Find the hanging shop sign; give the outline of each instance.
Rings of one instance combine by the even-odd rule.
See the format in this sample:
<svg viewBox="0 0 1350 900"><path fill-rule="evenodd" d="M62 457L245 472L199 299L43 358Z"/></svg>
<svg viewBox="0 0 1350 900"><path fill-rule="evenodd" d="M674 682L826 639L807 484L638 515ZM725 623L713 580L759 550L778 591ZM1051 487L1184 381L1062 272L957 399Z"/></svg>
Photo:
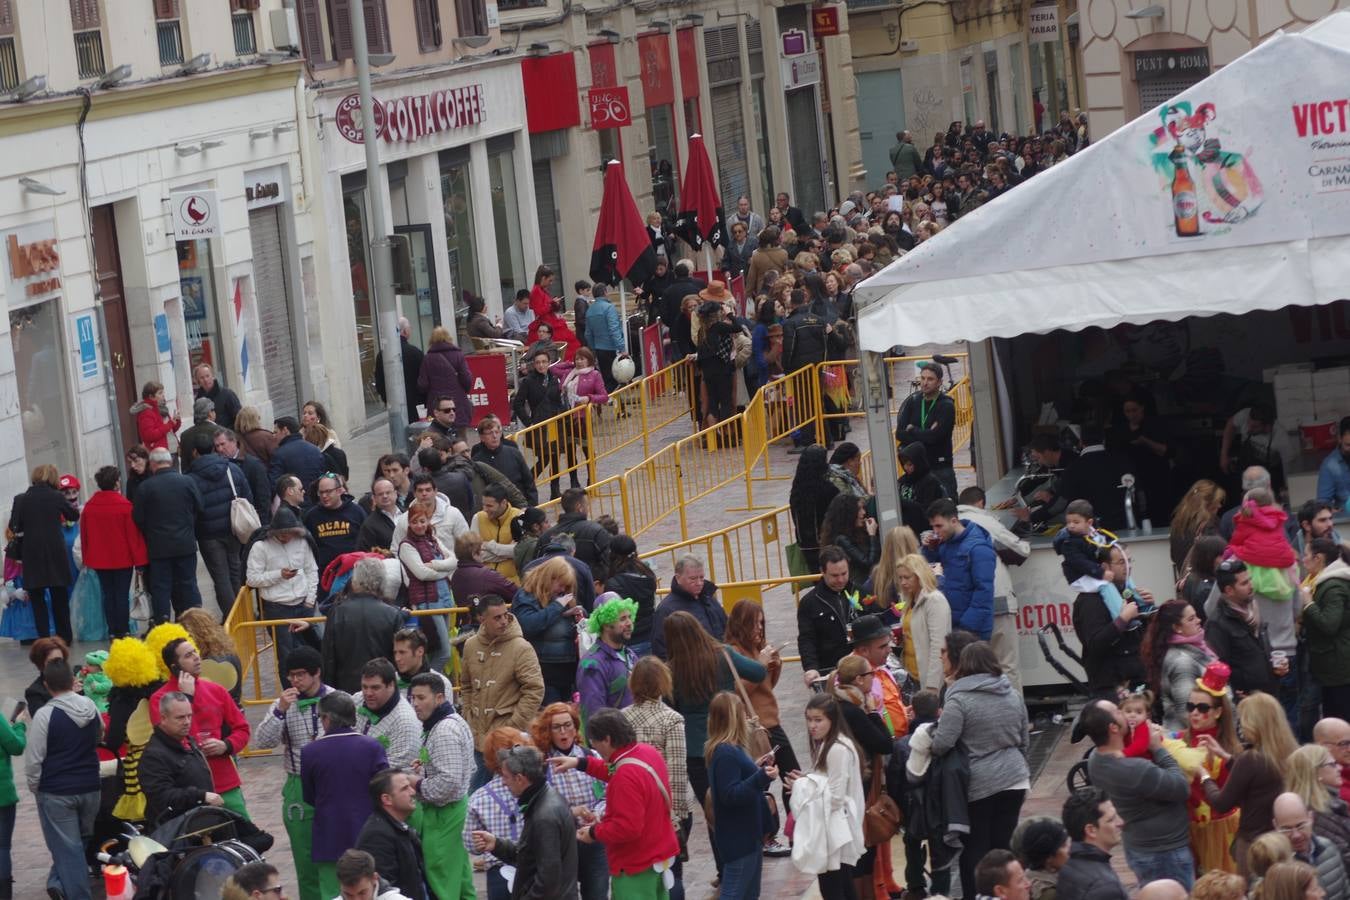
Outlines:
<svg viewBox="0 0 1350 900"><path fill-rule="evenodd" d="M784 90L790 90L801 87L817 84L821 81L821 72L820 57L818 53L810 53L780 60Z"/></svg>
<svg viewBox="0 0 1350 900"><path fill-rule="evenodd" d="M196 190L170 193L170 206L175 240L193 240L219 237L221 233L218 196L216 190Z"/></svg>
<svg viewBox="0 0 1350 900"><path fill-rule="evenodd" d="M465 86L388 100L375 99L375 114L376 133L388 143L415 141L427 136L479 124L486 119L484 87L476 83ZM364 143L363 121L359 94L349 94L340 102L335 112L335 126L342 137L353 143Z"/></svg>
<svg viewBox="0 0 1350 900"><path fill-rule="evenodd" d="M3 242L7 280L6 297L11 308L45 300L61 290L59 245L57 241L54 224L49 222L25 226L3 233Z"/></svg>
<svg viewBox="0 0 1350 900"><path fill-rule="evenodd" d="M624 127L632 124L628 89L625 85L617 87L602 87L589 89L590 118L593 129L597 130Z"/></svg>
<svg viewBox="0 0 1350 900"><path fill-rule="evenodd" d="M1033 5L1029 10L1028 30L1030 43L1053 43L1059 40L1060 32L1058 6L1055 4Z"/></svg>
<svg viewBox="0 0 1350 900"><path fill-rule="evenodd" d="M839 7L831 5L813 7L811 17L813 34L816 38L840 35Z"/></svg>
<svg viewBox="0 0 1350 900"><path fill-rule="evenodd" d="M807 52L808 38L806 32L800 29L788 29L781 34L782 56L787 57L800 55Z"/></svg>

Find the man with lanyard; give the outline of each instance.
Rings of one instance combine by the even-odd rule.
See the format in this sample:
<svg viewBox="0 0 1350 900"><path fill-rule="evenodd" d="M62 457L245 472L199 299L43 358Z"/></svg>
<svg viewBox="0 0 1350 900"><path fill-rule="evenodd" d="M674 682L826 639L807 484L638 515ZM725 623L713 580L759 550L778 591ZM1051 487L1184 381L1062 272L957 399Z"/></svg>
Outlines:
<svg viewBox="0 0 1350 900"><path fill-rule="evenodd" d="M175 638L163 647L161 656L172 677L150 697L148 705L152 726L159 726L161 698L170 693L183 693L191 702L193 734L211 771L214 791L222 797L224 806L248 819L240 778L233 757L249 744L250 725L225 688L201 678L202 659L192 642L184 638Z"/></svg>
<svg viewBox="0 0 1350 900"><path fill-rule="evenodd" d="M443 674L432 669L426 658L427 639L418 626L414 625L399 630L394 637L394 657L393 662L398 671L397 682L399 690L411 702L411 682L416 675L429 672L439 677L442 682L442 690L448 700L453 700L453 692L450 680Z"/></svg>
<svg viewBox="0 0 1350 900"><path fill-rule="evenodd" d="M926 362L919 367L920 393L909 397L900 410L896 431L896 439L902 448L911 443L921 443L926 449L933 472L942 483L950 499L955 499L957 492L953 460L952 438L955 421L955 405L953 399L941 390L942 369L936 362Z"/></svg>
<svg viewBox="0 0 1350 900"><path fill-rule="evenodd" d="M285 658L286 678L290 685L273 704L258 726L252 745L258 749L270 749L280 745L284 747L284 764L287 775L282 791L284 824L289 838L299 891L299 900L329 900L321 896L318 870L312 858L314 808L304 802L300 773L300 760L303 749L324 734L318 708L318 699L334 690L321 681L321 655L312 647L299 647L291 651Z"/></svg>
<svg viewBox="0 0 1350 900"><path fill-rule="evenodd" d="M802 600L797 609L798 641L805 686L811 690L820 676L832 672L840 659L848 653L849 645L848 634L850 625L858 615L860 608L856 592L851 590L847 557L836 546L826 545L819 553L820 579Z"/></svg>
<svg viewBox="0 0 1350 900"><path fill-rule="evenodd" d="M412 824L419 834L424 847L435 849L426 856L426 880L433 894L443 900L474 898L473 869L461 838L467 810L467 796L474 765L473 760L474 742L469 726L454 710L446 696L442 681L435 673L425 672L413 677L410 689L412 705L423 725L422 744L418 762L414 763L414 774L419 802Z"/></svg>
<svg viewBox="0 0 1350 900"><path fill-rule="evenodd" d="M361 690L351 696L357 707L357 729L361 734L376 739L385 749L390 767L403 768L410 766L416 759L420 745L421 726L416 714L397 686L398 675L394 666L387 658L379 657L366 663L361 672Z"/></svg>
<svg viewBox="0 0 1350 900"><path fill-rule="evenodd" d="M606 592L597 599L595 608L588 620L588 631L600 638L579 662L576 681L580 699L580 714L584 723L600 708L624 709L633 703L632 695L628 687L628 679L636 659L626 646L633 633L633 621L637 612L637 603L630 599L623 599L613 592Z"/></svg>

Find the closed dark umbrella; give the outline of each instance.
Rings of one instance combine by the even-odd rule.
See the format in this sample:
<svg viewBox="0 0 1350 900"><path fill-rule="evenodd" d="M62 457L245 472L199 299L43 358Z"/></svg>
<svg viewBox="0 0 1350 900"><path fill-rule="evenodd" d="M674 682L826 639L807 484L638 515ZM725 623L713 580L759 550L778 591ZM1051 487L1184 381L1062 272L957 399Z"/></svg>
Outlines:
<svg viewBox="0 0 1350 900"><path fill-rule="evenodd" d="M704 248L709 280L712 278L712 246L724 246L726 233L724 214L710 159L701 135L695 134L690 136L688 147L688 162L680 200L680 212L674 227L675 233L695 249Z"/></svg>
<svg viewBox="0 0 1350 900"><path fill-rule="evenodd" d="M620 293L620 316L626 322L626 298L622 283L625 277L634 284L642 284L655 272L657 258L642 217L633 199L619 161L611 161L606 168L603 195L589 273L593 281L618 286Z"/></svg>

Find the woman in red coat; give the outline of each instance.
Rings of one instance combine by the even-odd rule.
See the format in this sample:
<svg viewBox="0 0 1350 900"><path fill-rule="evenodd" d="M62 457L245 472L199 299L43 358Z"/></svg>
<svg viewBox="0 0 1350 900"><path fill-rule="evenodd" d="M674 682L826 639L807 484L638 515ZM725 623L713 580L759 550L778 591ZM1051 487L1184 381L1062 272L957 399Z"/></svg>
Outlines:
<svg viewBox="0 0 1350 900"><path fill-rule="evenodd" d="M176 434L181 426L181 418L177 415L170 417L167 412L163 385L154 381L148 381L142 389L142 399L129 410L135 416L140 443L150 450L161 448L173 450L169 445L169 437Z"/></svg>
<svg viewBox="0 0 1350 900"><path fill-rule="evenodd" d="M112 639L129 635L129 597L134 567L147 565L147 551L142 533L132 520L132 503L120 493L120 472L116 466L106 466L96 471L95 481L99 489L83 508L80 534L82 557L85 567L94 571L98 577L102 594L104 614Z"/></svg>
<svg viewBox="0 0 1350 900"><path fill-rule="evenodd" d="M554 342L565 344L562 358L570 363L581 343L562 317L555 310L555 305L558 301L548 291L555 276L551 268L546 265L540 265L537 270L530 296L530 306L535 316L529 327L527 334L527 344L533 344L537 339L538 328L542 324L547 325L551 328Z"/></svg>

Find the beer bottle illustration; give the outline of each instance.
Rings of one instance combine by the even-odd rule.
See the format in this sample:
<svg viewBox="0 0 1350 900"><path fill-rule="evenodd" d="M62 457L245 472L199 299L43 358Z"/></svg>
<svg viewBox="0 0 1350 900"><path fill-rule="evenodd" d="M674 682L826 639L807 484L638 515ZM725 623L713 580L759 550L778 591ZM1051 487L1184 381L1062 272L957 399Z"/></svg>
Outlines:
<svg viewBox="0 0 1350 900"><path fill-rule="evenodd" d="M1199 222L1198 201L1194 182L1187 167L1184 148L1178 143L1168 156L1174 167L1174 175L1171 188L1176 232L1179 237L1199 236Z"/></svg>

